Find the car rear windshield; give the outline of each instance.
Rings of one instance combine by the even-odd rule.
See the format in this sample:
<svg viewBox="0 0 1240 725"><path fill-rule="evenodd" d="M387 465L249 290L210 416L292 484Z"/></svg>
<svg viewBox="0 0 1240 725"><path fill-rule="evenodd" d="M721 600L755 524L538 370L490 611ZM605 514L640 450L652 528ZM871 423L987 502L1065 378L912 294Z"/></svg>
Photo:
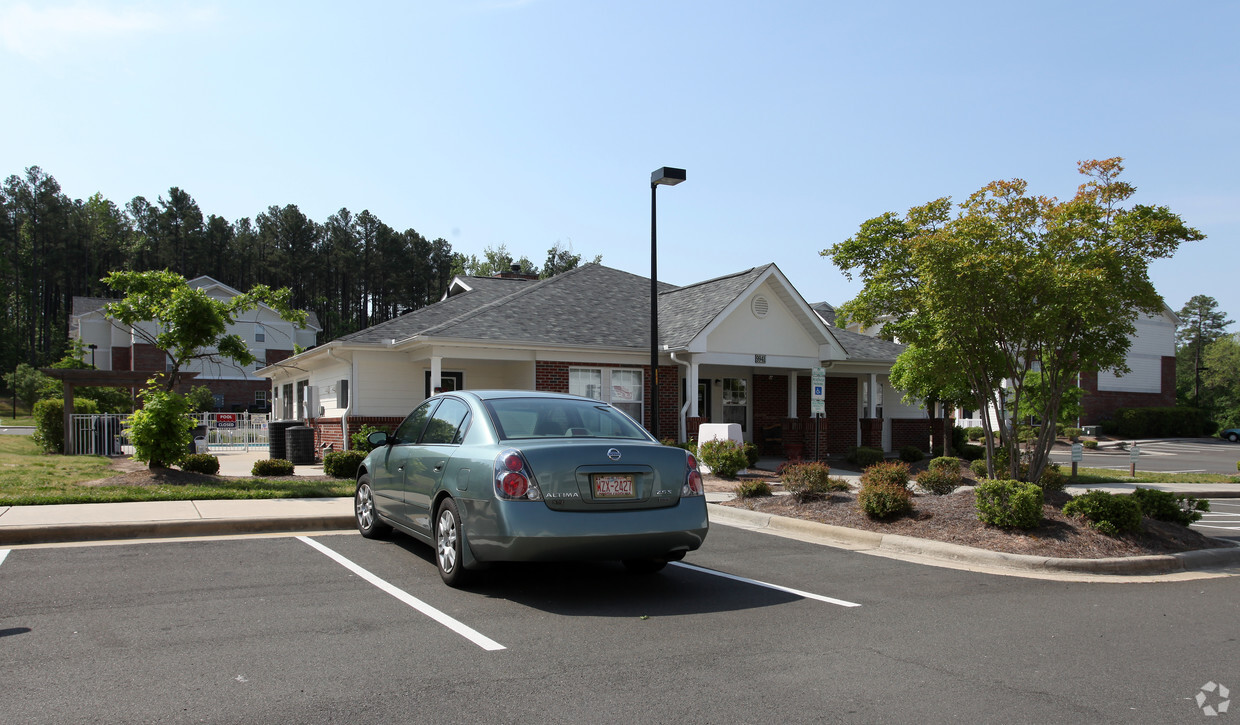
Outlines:
<svg viewBox="0 0 1240 725"><path fill-rule="evenodd" d="M485 401L486 405L502 439L557 438L588 438L593 437L650 440L649 435L629 417L607 404L595 401L548 398L503 398Z"/></svg>

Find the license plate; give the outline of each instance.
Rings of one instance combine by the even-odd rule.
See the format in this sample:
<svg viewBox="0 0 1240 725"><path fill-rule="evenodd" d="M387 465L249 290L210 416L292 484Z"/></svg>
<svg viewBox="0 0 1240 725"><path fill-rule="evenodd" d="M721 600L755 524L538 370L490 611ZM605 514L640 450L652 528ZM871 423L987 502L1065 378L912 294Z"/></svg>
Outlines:
<svg viewBox="0 0 1240 725"><path fill-rule="evenodd" d="M593 478L594 492L595 498L632 498L634 494L634 475L596 475Z"/></svg>

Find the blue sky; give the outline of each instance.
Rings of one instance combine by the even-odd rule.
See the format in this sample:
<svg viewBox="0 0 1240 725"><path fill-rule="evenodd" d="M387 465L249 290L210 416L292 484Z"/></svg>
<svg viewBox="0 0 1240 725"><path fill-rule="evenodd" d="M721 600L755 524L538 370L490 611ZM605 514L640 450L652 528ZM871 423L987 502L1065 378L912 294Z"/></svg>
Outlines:
<svg viewBox="0 0 1240 725"><path fill-rule="evenodd" d="M1123 156L1139 202L1167 205L1209 236L1153 267L1154 282L1174 310L1195 294L1212 295L1231 316L1240 319L1240 287L1236 274L1240 225L1237 3L1063 2L1016 3L471 0L412 2L0 0L0 54L6 110L0 117L0 174L40 165L75 199L99 192L120 205L139 194L153 201L175 185L191 193L204 211L235 219L291 202L320 223L339 208L369 209L391 226L445 239L466 255L501 244L539 264L556 241L612 267L649 275L650 173L663 165L684 167L688 181L659 191L659 278L683 285L774 261L809 302L843 303L860 290L819 253L872 217L949 195L959 201L992 179L1024 177L1035 193L1065 197L1075 192L1077 160Z"/></svg>

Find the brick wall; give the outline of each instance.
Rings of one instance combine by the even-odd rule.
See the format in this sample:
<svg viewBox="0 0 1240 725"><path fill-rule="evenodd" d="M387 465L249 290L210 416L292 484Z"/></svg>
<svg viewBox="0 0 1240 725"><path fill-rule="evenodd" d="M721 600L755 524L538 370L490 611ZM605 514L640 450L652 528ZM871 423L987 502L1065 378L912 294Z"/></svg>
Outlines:
<svg viewBox="0 0 1240 725"><path fill-rule="evenodd" d="M116 371L125 370L131 370L131 351L129 347L116 347L112 349L112 369Z"/></svg>
<svg viewBox="0 0 1240 725"><path fill-rule="evenodd" d="M857 381L853 378L836 378L828 377L825 381L825 411L829 433L826 441L831 455L841 455L847 452L848 448L857 444L856 426L857 422L858 390Z"/></svg>
<svg viewBox="0 0 1240 725"><path fill-rule="evenodd" d="M786 419L788 411L788 377L783 375L755 374L753 378L753 385L751 405L754 430L754 440L758 443L761 455L780 456L784 454L782 446L792 442L792 438L786 428ZM776 425L780 429L779 440L773 440ZM771 435L769 440L766 434L769 430Z"/></svg>
<svg viewBox="0 0 1240 725"><path fill-rule="evenodd" d="M891 427L891 441L892 449L897 451L904 446L915 446L924 452L928 451L930 446L931 427L929 418L919 418L917 419L890 419Z"/></svg>
<svg viewBox="0 0 1240 725"><path fill-rule="evenodd" d="M167 354L153 345L142 343L135 343L132 349L132 370L139 371L165 371L167 367Z"/></svg>
<svg viewBox="0 0 1240 725"><path fill-rule="evenodd" d="M882 439L883 419L879 418L864 418L859 421L861 433L861 441L860 445L882 449Z"/></svg>
<svg viewBox="0 0 1240 725"><path fill-rule="evenodd" d="M316 456L321 460L325 444L330 444L335 451L345 450L343 430L340 417L309 418L305 423L315 430L315 440ZM348 418L349 432L350 438L365 426L370 426L377 429L393 432L405 418L401 417L373 416L366 417L358 416Z"/></svg>
<svg viewBox="0 0 1240 725"><path fill-rule="evenodd" d="M1095 425L1104 420L1112 418L1115 411L1120 408L1161 407L1172 407L1176 405L1175 384L1175 357L1165 355L1161 360L1161 393L1147 393L1112 391L1098 391L1097 372L1081 372L1080 377L1080 387L1087 392L1082 399L1082 425Z"/></svg>

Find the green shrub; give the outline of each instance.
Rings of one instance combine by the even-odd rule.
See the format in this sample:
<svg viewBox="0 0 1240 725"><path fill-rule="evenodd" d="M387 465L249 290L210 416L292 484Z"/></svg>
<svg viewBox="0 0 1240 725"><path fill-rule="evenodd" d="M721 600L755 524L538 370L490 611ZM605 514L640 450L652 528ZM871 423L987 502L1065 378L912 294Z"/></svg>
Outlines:
<svg viewBox="0 0 1240 725"><path fill-rule="evenodd" d="M986 479L987 475L987 468L986 461L983 459L972 460L970 463L970 470L978 480Z"/></svg>
<svg viewBox="0 0 1240 725"><path fill-rule="evenodd" d="M979 426L971 426L966 429L967 436L970 441L976 441L980 440L984 437L985 433L983 428Z"/></svg>
<svg viewBox="0 0 1240 725"><path fill-rule="evenodd" d="M252 475L259 476L288 476L293 475L294 469L294 464L288 460L282 459L260 459L253 464L252 471Z"/></svg>
<svg viewBox="0 0 1240 725"><path fill-rule="evenodd" d="M1062 508L1065 515L1084 518L1099 532L1112 536L1135 531L1140 528L1142 512L1139 502L1130 496L1117 496L1101 490L1092 490L1071 500Z"/></svg>
<svg viewBox="0 0 1240 725"><path fill-rule="evenodd" d="M985 458L985 449L983 445L969 444L965 444L955 451L961 458L970 461L974 461Z"/></svg>
<svg viewBox="0 0 1240 725"><path fill-rule="evenodd" d="M910 470L908 464L900 461L884 461L870 466L863 471L861 478L861 482L863 486L867 483L885 484L902 487L906 487L911 477Z"/></svg>
<svg viewBox="0 0 1240 725"><path fill-rule="evenodd" d="M998 527L1027 529L1037 527L1042 519L1044 496L1042 488L1031 483L1009 480L991 480L978 483L975 489L975 507L980 521Z"/></svg>
<svg viewBox="0 0 1240 725"><path fill-rule="evenodd" d="M354 449L345 451L330 451L323 455L323 466L325 475L336 478L351 479L356 477L359 466L368 453Z"/></svg>
<svg viewBox="0 0 1240 725"><path fill-rule="evenodd" d="M1077 427L1065 427L1063 431L1064 436L1075 442L1080 438L1083 433L1082 429Z"/></svg>
<svg viewBox="0 0 1240 725"><path fill-rule="evenodd" d="M921 449L916 446L909 445L902 447L899 451L899 458L903 461L910 463L920 462L925 457L925 453Z"/></svg>
<svg viewBox="0 0 1240 725"><path fill-rule="evenodd" d="M176 465L190 453L191 433L196 424L189 414L189 407L184 397L178 394L161 390L149 389L142 391L143 407L133 413L128 422L127 434L135 449L134 459L147 462L154 468Z"/></svg>
<svg viewBox="0 0 1240 725"><path fill-rule="evenodd" d="M1200 436L1207 430L1208 417L1201 409L1186 407L1163 407L1161 408L1121 408L1116 410L1114 414L1118 432L1122 437L1131 438L1195 437Z"/></svg>
<svg viewBox="0 0 1240 725"><path fill-rule="evenodd" d="M737 497L742 498L751 498L771 496L771 489L768 483L763 480L753 480L751 481L744 481L735 486L733 490Z"/></svg>
<svg viewBox="0 0 1240 725"><path fill-rule="evenodd" d="M725 478L734 478L739 471L746 467L748 459L741 445L733 441L727 440L712 440L699 445L700 459L715 475Z"/></svg>
<svg viewBox="0 0 1240 725"><path fill-rule="evenodd" d="M847 461L857 465L863 469L876 463L883 461L886 458L884 452L878 448L861 446L863 447L851 447L846 456Z"/></svg>
<svg viewBox="0 0 1240 725"><path fill-rule="evenodd" d="M833 491L847 491L850 487L846 480L831 477L829 466L820 462L808 462L789 466L785 469L782 480L784 488L799 504L828 498Z"/></svg>
<svg viewBox="0 0 1240 725"><path fill-rule="evenodd" d="M748 442L744 444L743 448L746 458L747 468L752 468L756 466L760 458L760 452L758 446L752 442Z"/></svg>
<svg viewBox="0 0 1240 725"><path fill-rule="evenodd" d="M943 467L936 468L932 467L919 475L916 480L918 485L924 490L936 495L948 495L963 483L963 479L958 463L951 468ZM936 460L945 460L941 458Z"/></svg>
<svg viewBox="0 0 1240 725"><path fill-rule="evenodd" d="M1099 444L1097 440L1083 440L1082 443L1083 447L1087 449L1097 449Z"/></svg>
<svg viewBox="0 0 1240 725"><path fill-rule="evenodd" d="M872 518L884 519L909 513L913 510L912 493L904 486L895 485L887 482L866 482L864 478L858 497L858 503L863 511Z"/></svg>
<svg viewBox="0 0 1240 725"><path fill-rule="evenodd" d="M63 398L36 400L32 410L35 426L32 440L48 453L60 453L64 451L64 415ZM94 414L98 412L97 404L93 400L75 399L74 412L80 414Z"/></svg>
<svg viewBox="0 0 1240 725"><path fill-rule="evenodd" d="M1066 477L1062 472L1059 464L1055 463L1050 463L1044 468L1038 483L1044 491L1053 492L1063 491L1066 486L1067 481Z"/></svg>
<svg viewBox="0 0 1240 725"><path fill-rule="evenodd" d="M350 450L359 450L367 453L374 448L367 439L370 434L385 429L372 426L367 424L362 426L359 430L350 436Z"/></svg>
<svg viewBox="0 0 1240 725"><path fill-rule="evenodd" d="M208 454L196 454L188 454L181 462L180 467L182 471L199 473L211 475L217 474L219 470L219 461L216 456Z"/></svg>
<svg viewBox="0 0 1240 725"><path fill-rule="evenodd" d="M680 448L687 451L697 457L697 444L693 441L678 442L671 439L663 439L662 443L667 446Z"/></svg>
<svg viewBox="0 0 1240 725"><path fill-rule="evenodd" d="M1183 526L1189 526L1202 518L1202 513L1210 510L1208 501L1154 489L1148 489L1137 487L1131 495L1138 503L1144 515L1157 520L1177 523Z"/></svg>
<svg viewBox="0 0 1240 725"><path fill-rule="evenodd" d="M932 470L937 469L946 469L959 471L960 459L952 456L943 456L932 459L927 467Z"/></svg>

